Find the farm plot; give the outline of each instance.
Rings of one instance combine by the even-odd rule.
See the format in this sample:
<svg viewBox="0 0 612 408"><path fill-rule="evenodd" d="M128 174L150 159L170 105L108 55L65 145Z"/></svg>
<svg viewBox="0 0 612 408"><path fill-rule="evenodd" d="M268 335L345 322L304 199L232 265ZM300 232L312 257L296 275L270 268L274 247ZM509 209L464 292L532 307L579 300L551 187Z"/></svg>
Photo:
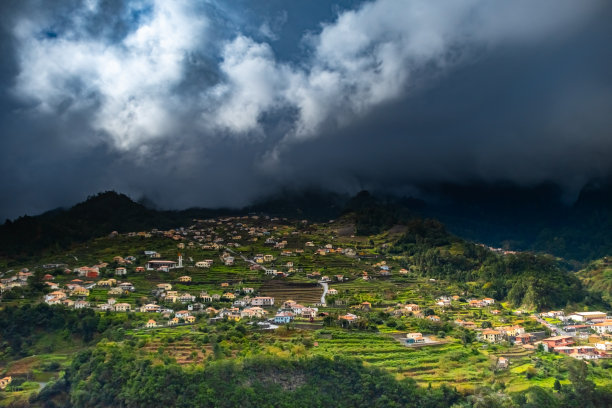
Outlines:
<svg viewBox="0 0 612 408"><path fill-rule="evenodd" d="M360 359L366 364L382 368L402 377L411 377L421 384L438 384L450 382L461 384L461 388L472 388L481 383L492 374L491 359L485 354L471 351L458 343L449 343L416 349L406 348L389 336L382 335L378 333L350 332L333 331L331 339L324 336L317 337L318 345L312 352L328 356L339 355L346 355Z"/></svg>
<svg viewBox="0 0 612 408"><path fill-rule="evenodd" d="M289 282L281 280L271 280L260 286L260 292L261 296L270 296L275 298L275 304L279 305L286 300L292 300L306 305L319 303L323 292L322 287L316 283L307 283Z"/></svg>

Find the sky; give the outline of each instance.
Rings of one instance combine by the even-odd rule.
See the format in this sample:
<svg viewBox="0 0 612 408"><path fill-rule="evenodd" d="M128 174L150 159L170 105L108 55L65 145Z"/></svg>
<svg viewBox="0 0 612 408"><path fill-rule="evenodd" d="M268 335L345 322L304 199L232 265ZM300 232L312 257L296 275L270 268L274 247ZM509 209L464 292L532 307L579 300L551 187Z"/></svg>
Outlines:
<svg viewBox="0 0 612 408"><path fill-rule="evenodd" d="M145 196L161 208L214 207L240 207L279 191L315 188L353 194L363 189L411 195L427 184L507 181L527 186L551 181L574 193L591 178L612 175L612 3L604 0L373 0L369 1L255 0L2 0L0 4L0 218L5 219L71 205L99 191L116 190L137 199Z"/></svg>

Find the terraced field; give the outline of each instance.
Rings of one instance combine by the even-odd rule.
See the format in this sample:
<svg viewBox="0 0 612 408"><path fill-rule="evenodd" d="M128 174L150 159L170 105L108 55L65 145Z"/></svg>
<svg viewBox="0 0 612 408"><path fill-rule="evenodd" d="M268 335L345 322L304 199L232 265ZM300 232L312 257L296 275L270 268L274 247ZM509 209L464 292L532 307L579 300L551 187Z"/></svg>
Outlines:
<svg viewBox="0 0 612 408"><path fill-rule="evenodd" d="M202 342L202 333L192 332L192 327L183 326L171 328L165 327L145 330L141 329L128 332L133 339L146 341L146 344L141 349L148 353L162 353L175 359L178 364L186 364L203 363L209 355L213 354L212 345Z"/></svg>
<svg viewBox="0 0 612 408"><path fill-rule="evenodd" d="M275 305L279 305L288 300L292 300L305 305L318 304L323 293L323 289L318 283L305 283L291 282L275 279L264 283L260 288L260 294L263 296L271 296L275 298Z"/></svg>
<svg viewBox="0 0 612 408"><path fill-rule="evenodd" d="M175 359L177 363L182 365L189 364L195 364L204 363L207 357L213 353L211 345L207 345L200 348L190 341L181 341L165 344L159 341L152 341L142 348L149 353L156 353L162 348L165 354Z"/></svg>
<svg viewBox="0 0 612 408"><path fill-rule="evenodd" d="M333 331L332 339L321 337L317 338L318 346L312 350L316 354L320 354L329 356L338 355L346 355L361 359L367 364L388 370L402 377L410 377L422 384L439 384L447 382L461 384L461 388L468 389L483 383L491 375L495 359L484 352L474 353L457 342L451 342L439 345L416 348L407 348L389 336L373 333Z"/></svg>
<svg viewBox="0 0 612 408"><path fill-rule="evenodd" d="M215 284L223 282L236 282L241 281L245 282L250 281L261 281L263 273L256 270L252 272L245 264L244 266L226 267L227 266L219 267L219 266L208 269L204 268L189 268L183 274L191 276L194 284Z"/></svg>

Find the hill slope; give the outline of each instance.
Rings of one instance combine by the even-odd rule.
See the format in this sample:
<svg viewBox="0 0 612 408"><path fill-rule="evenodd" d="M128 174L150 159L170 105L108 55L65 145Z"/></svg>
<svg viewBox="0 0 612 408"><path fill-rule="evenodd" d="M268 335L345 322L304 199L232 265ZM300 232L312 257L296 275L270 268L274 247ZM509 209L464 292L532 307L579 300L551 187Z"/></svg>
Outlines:
<svg viewBox="0 0 612 408"><path fill-rule="evenodd" d="M105 192L91 197L67 210L58 209L33 217L27 216L21 217L13 221L7 221L0 229L0 255L12 257L31 254L50 247L65 248L75 242L82 242L94 237L106 235L115 230L120 232L127 231L135 231L150 228L155 225L162 227L179 224L183 221L188 222L180 213L166 212L161 212L149 209L140 204L134 202L125 195L112 192Z"/></svg>
<svg viewBox="0 0 612 408"><path fill-rule="evenodd" d="M612 259L609 257L604 257L588 264L586 268L578 272L579 277L586 288L597 296L601 296L602 299L612 305Z"/></svg>
<svg viewBox="0 0 612 408"><path fill-rule="evenodd" d="M567 264L549 255L541 255L530 253L496 253L483 246L466 241L447 232L443 224L434 220L414 219L407 223L408 230L389 250L390 254L400 258L406 267L431 278L442 279L474 285L485 295L499 300L506 299L516 306L539 309L565 306L568 303L591 303L596 300L590 298L573 272L569 269Z"/></svg>

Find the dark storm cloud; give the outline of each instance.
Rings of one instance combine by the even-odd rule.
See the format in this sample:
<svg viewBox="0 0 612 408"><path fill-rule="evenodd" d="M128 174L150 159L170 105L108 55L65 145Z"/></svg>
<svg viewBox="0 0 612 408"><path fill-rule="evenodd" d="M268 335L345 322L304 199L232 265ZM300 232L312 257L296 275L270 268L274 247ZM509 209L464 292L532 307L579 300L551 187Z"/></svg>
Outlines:
<svg viewBox="0 0 612 408"><path fill-rule="evenodd" d="M599 1L540 0L499 3L478 0L430 1L379 0L371 2L343 1L324 6L305 1L286 2L98 1L44 2L32 1L2 2L0 50L3 62L0 71L1 164L0 184L4 192L0 214L12 217L74 202L101 190L116 189L138 197L144 194L163 207L242 205L285 186L318 186L349 192L365 189L411 192L424 183L506 179L528 184L552 179L574 189L590 177L610 172L612 85L610 7Z"/></svg>
<svg viewBox="0 0 612 408"><path fill-rule="evenodd" d="M574 191L590 178L609 175L612 169L612 118L608 113L612 105L612 51L605 40L611 33L606 23L611 16L609 12L602 15L570 39L551 45L545 49L537 45L514 49L506 47L479 57L477 63L467 65L409 96L378 107L365 117L318 139L287 150L284 156L296 173L284 172L298 178L305 169L317 179L338 189L343 185L353 191L361 188L374 189L408 187L425 183L512 180L526 185L552 180ZM309 157L317 156L318 165L309 168Z"/></svg>

